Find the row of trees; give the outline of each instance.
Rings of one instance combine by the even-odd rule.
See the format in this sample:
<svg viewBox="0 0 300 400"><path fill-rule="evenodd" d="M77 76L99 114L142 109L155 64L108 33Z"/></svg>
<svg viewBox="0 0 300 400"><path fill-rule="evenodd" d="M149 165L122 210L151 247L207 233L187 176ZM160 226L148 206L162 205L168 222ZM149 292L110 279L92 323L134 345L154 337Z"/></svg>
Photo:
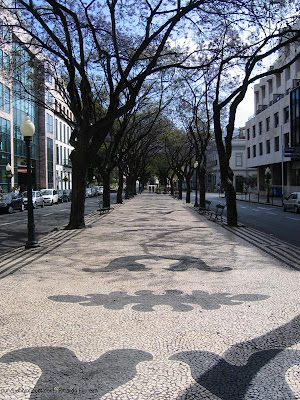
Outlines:
<svg viewBox="0 0 300 400"><path fill-rule="evenodd" d="M141 0L138 9L134 1L108 0L75 1L37 0L16 0L13 7L5 7L8 14L7 21L18 34L25 46L41 49L51 64L51 71L63 78L66 99L75 118L75 126L71 136L73 176L72 205L68 229L85 227L84 218L85 188L89 168L98 168L106 188L112 170L118 167L120 176L127 175L129 189L138 177L147 176L147 161L151 152L161 153L164 148L171 174L177 174L180 180L183 175L189 180L192 168L187 168L193 158L198 160L200 183L205 173L205 150L213 134L219 154L222 185L226 191L228 224L237 225L237 217L233 174L230 168L231 145L237 108L244 98L249 85L264 76L282 72L298 58L300 54L293 54L288 58L282 57L280 66L274 70L268 68L279 50L299 41L300 36L296 6L296 2L261 0L218 0L213 2L206 0ZM169 124L161 114L166 107L172 114L172 128L165 132ZM164 131L163 140L153 141L159 131ZM203 202L205 188L202 184L200 201ZM179 169L179 164L187 166L185 170Z"/></svg>

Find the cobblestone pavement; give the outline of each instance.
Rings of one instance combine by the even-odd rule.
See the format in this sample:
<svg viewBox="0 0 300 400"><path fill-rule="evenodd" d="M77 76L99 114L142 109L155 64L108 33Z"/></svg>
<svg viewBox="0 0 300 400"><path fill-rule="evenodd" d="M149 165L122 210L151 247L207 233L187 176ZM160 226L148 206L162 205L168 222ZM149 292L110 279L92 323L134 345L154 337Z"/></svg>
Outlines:
<svg viewBox="0 0 300 400"><path fill-rule="evenodd" d="M92 227L74 234L66 233L42 241L40 249L26 252L27 261L22 264L20 251L15 253L20 267L15 266L0 281L0 333L0 399L63 400L113 399L128 400L177 399L242 400L246 399L275 400L300 399L300 354L299 271L289 267L269 254L247 242L243 238L198 214L192 209L168 196L145 193L131 200L104 217L91 217Z"/></svg>

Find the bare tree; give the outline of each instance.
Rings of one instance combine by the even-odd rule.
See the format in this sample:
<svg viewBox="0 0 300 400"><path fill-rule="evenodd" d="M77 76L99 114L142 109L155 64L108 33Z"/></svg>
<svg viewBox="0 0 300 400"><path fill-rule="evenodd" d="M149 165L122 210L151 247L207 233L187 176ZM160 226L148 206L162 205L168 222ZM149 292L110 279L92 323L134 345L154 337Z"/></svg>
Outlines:
<svg viewBox="0 0 300 400"><path fill-rule="evenodd" d="M207 0L193 0L182 6L180 0L175 7L167 1L151 2L145 0L137 10L134 3L115 0L100 1L100 5L94 1L85 4L76 0L69 5L53 0L37 1L16 0L14 3L17 8L9 8L14 17L13 28L21 30L27 39L26 45L41 48L57 67L61 67L62 73L65 78L70 109L74 115L76 125L71 137L71 143L74 147L71 157L73 169L72 207L68 228L81 228L85 226L84 219L85 188L89 159L103 144L116 119L124 114L133 107L142 85L150 75L173 66L181 66L188 61L189 55L179 53L171 48L168 42L172 33L176 33L176 27L181 20ZM104 114L99 115L95 110L99 104L103 105ZM134 26L135 32L129 30Z"/></svg>

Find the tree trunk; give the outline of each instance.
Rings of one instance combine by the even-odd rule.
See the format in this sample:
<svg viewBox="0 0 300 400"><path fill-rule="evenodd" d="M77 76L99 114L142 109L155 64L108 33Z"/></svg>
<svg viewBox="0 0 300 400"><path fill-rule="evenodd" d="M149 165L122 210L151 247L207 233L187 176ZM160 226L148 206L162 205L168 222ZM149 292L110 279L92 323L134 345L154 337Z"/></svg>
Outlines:
<svg viewBox="0 0 300 400"><path fill-rule="evenodd" d="M103 207L110 207L110 173L106 171L104 172L101 173L101 174L103 181Z"/></svg>
<svg viewBox="0 0 300 400"><path fill-rule="evenodd" d="M170 190L172 197L174 194L174 186L173 177L171 177L170 180Z"/></svg>
<svg viewBox="0 0 300 400"><path fill-rule="evenodd" d="M191 189L190 180L188 177L186 180L186 203L190 203L190 197Z"/></svg>
<svg viewBox="0 0 300 400"><path fill-rule="evenodd" d="M230 226L237 226L237 216L236 197L236 193L233 184L233 174L230 168L229 166L228 178L223 185L225 190L226 199L227 211L227 224Z"/></svg>
<svg viewBox="0 0 300 400"><path fill-rule="evenodd" d="M200 167L202 168L199 168L199 203L200 207L205 208L205 192L206 194L205 179L206 170L204 167Z"/></svg>
<svg viewBox="0 0 300 400"><path fill-rule="evenodd" d="M117 200L117 204L122 204L123 185L123 171L121 167L119 167L118 170L119 175L118 176L118 183Z"/></svg>
<svg viewBox="0 0 300 400"><path fill-rule="evenodd" d="M74 149L71 154L72 166L72 197L70 217L69 222L65 229L80 229L85 228L84 214L86 193L86 189L88 166L88 154L83 150Z"/></svg>
<svg viewBox="0 0 300 400"><path fill-rule="evenodd" d="M182 188L183 180L182 176L179 176L178 179L178 199L182 200Z"/></svg>
<svg viewBox="0 0 300 400"><path fill-rule="evenodd" d="M237 226L237 216L236 197L235 190L233 184L233 173L229 165L230 158L231 152L225 150L222 134L221 119L221 114L218 105L214 102L214 127L216 142L218 153L220 165L221 183L225 190L227 210L227 225L232 226ZM231 138L226 137L226 142L228 142L228 148L231 143Z"/></svg>
<svg viewBox="0 0 300 400"><path fill-rule="evenodd" d="M128 175L126 178L125 196L125 200L126 199L128 200L130 197L130 178Z"/></svg>

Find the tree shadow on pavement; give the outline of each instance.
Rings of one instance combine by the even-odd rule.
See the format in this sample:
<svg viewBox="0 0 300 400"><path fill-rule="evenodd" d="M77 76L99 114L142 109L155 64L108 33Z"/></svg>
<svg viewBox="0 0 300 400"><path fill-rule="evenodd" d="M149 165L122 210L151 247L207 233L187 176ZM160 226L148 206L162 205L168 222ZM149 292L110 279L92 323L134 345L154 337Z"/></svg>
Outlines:
<svg viewBox="0 0 300 400"><path fill-rule="evenodd" d="M177 262L171 264L169 268L164 268L170 271L185 271L191 269L196 269L204 271L215 272L223 272L232 270L232 267L216 267L208 266L204 261L199 258L188 256L158 256L146 254L142 255L130 256L125 256L116 258L111 261L106 267L102 268L92 269L94 268L83 268L82 271L95 273L98 272L111 272L122 269L126 269L130 271L147 271L152 269L146 267L146 263L136 261L149 260L173 260Z"/></svg>
<svg viewBox="0 0 300 400"><path fill-rule="evenodd" d="M146 312L154 311L153 306L166 305L172 307L172 311L185 312L193 310L195 304L206 310L213 310L221 308L221 305L233 306L241 304L244 302L259 301L266 300L270 296L255 294L247 294L231 295L227 293L215 293L211 294L205 291L195 290L190 294L186 294L179 290L166 290L164 294L155 294L150 290L140 290L131 295L121 291L113 292L109 294L103 294L99 293L93 294L89 294L85 296L67 295L50 296L49 299L58 302L78 303L83 306L103 306L108 309L117 310L121 310L127 305L134 304L132 308L137 311Z"/></svg>
<svg viewBox="0 0 300 400"><path fill-rule="evenodd" d="M285 349L300 341L300 319L298 315L290 322L257 338L234 345L226 351L223 357L217 354L206 351L186 351L175 354L169 359L186 363L190 366L192 377L198 384L223 400L274 399L282 399L297 400L285 378L285 374L288 369L300 363L300 350ZM193 397L198 388L193 385L177 399L188 399Z"/></svg>
<svg viewBox="0 0 300 400"><path fill-rule="evenodd" d="M30 347L16 350L6 354L0 358L0 362L4 363L19 362L28 362L38 365L42 373L30 395L30 400L81 400L98 399L105 394L114 390L118 387L125 384L136 376L136 365L141 362L150 361L154 358L150 353L134 349L119 349L106 352L93 362L84 362L79 360L73 351L63 347ZM18 388L15 384L11 394L18 393Z"/></svg>

